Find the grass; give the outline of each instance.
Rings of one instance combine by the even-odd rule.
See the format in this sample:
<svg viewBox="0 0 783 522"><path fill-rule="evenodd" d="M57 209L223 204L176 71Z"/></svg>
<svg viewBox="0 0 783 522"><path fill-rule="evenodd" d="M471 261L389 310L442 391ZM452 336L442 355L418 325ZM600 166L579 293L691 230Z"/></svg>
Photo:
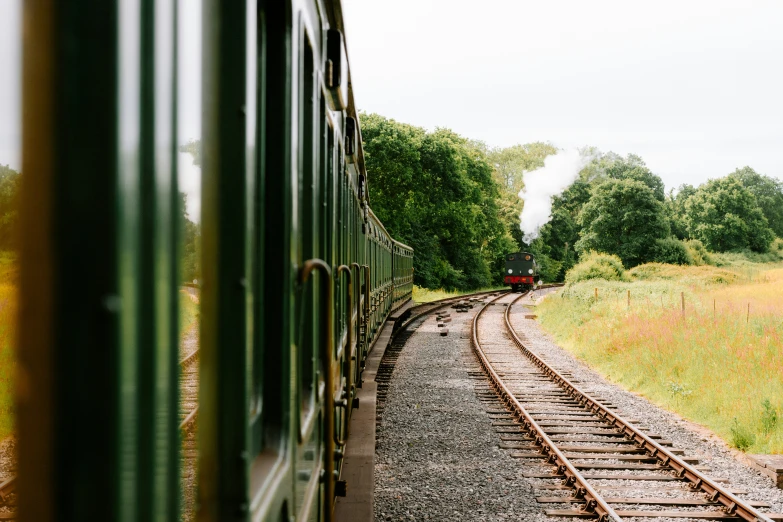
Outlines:
<svg viewBox="0 0 783 522"><path fill-rule="evenodd" d="M199 303L197 298L193 298L184 288L180 290L179 312L180 316L179 321L179 337L181 341L185 335L186 335L189 329L198 323L199 317Z"/></svg>
<svg viewBox="0 0 783 522"><path fill-rule="evenodd" d="M14 426L14 380L16 365L14 350L16 331L17 303L17 269L14 255L6 252L0 252L0 440L11 434Z"/></svg>
<svg viewBox="0 0 783 522"><path fill-rule="evenodd" d="M478 292L497 290L507 288L505 287L493 287L476 290L460 291L449 291L442 289L433 290L420 287L413 285L413 301L418 304L430 302L438 300L445 299Z"/></svg>
<svg viewBox="0 0 783 522"><path fill-rule="evenodd" d="M783 447L783 398L783 267L754 264L752 272L744 262L740 267L686 267L654 264L641 266L629 271L631 282L586 281L568 285L559 293L542 300L537 309L541 324L568 350L611 380L684 417L708 427L736 448L757 453L783 453ZM628 307L628 290L632 301Z"/></svg>

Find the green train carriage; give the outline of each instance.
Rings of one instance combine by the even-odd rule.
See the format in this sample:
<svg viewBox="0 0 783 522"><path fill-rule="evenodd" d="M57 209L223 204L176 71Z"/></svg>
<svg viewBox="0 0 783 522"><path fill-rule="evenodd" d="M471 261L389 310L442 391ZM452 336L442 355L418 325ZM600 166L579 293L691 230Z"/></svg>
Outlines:
<svg viewBox="0 0 783 522"><path fill-rule="evenodd" d="M392 238L369 208L359 117L354 105L340 2L311 0L227 2L203 1L202 264L197 521L331 520L350 418L364 360L388 315L411 298L413 250ZM178 4L173 0L100 0L64 2L43 0L25 5L22 245L18 430L19 442L19 519L25 521L167 521L180 519L178 405L178 303L177 68Z"/></svg>

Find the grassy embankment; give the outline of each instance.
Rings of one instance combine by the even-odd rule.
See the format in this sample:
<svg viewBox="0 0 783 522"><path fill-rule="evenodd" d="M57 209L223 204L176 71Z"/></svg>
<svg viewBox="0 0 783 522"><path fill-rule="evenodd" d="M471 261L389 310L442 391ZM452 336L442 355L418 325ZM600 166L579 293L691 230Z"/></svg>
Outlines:
<svg viewBox="0 0 783 522"><path fill-rule="evenodd" d="M623 281L588 280L567 285L560 293L544 299L536 308L541 324L567 349L612 381L712 430L734 447L754 453L783 453L783 358L783 265L755 263L739 255L719 255L720 268L712 266L685 267L653 264L639 266L625 273ZM631 303L628 307L628 289L631 293ZM682 294L685 299L685 308L682 312Z"/></svg>
<svg viewBox="0 0 783 522"><path fill-rule="evenodd" d="M14 376L16 365L13 349L16 331L17 299L17 287L16 282L17 274L14 256L4 252L0 252L0 440L11 434L13 430L14 384Z"/></svg>
<svg viewBox="0 0 783 522"><path fill-rule="evenodd" d="M413 287L413 301L418 304L422 303L426 303L438 300L445 299L478 292L497 290L501 290L508 287L493 287L476 290L464 291L449 291L442 289L433 290L419 287L415 285Z"/></svg>

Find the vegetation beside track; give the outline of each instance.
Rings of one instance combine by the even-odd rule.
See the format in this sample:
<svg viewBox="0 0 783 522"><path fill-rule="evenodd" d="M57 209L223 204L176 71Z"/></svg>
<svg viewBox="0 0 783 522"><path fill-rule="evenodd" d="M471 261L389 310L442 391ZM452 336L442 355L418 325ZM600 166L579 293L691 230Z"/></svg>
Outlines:
<svg viewBox="0 0 783 522"><path fill-rule="evenodd" d="M738 259L724 267L649 264L627 271L623 281L588 280L569 284L560 292L545 299L537 307L537 314L542 325L561 345L612 381L712 430L734 447L754 453L783 453L783 332L783 269L780 264L760 264Z"/></svg>
<svg viewBox="0 0 783 522"><path fill-rule="evenodd" d="M442 289L433 290L413 285L413 300L416 304L427 303L434 301L470 294L481 292L497 290L502 290L509 289L506 287L492 287L475 290L457 291L450 291Z"/></svg>
<svg viewBox="0 0 783 522"><path fill-rule="evenodd" d="M0 252L0 440L11 434L13 430L14 384L14 376L16 368L16 363L13 349L16 332L17 300L17 269L15 255L5 252Z"/></svg>
<svg viewBox="0 0 783 522"><path fill-rule="evenodd" d="M181 341L190 329L198 324L200 307L198 298L192 297L186 289L180 289L180 302L179 311L180 315L179 328L179 337Z"/></svg>

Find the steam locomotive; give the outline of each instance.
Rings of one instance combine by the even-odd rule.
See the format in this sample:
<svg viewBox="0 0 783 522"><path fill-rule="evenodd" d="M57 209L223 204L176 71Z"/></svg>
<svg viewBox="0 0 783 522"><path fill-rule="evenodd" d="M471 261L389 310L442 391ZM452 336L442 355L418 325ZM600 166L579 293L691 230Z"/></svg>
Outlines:
<svg viewBox="0 0 783 522"><path fill-rule="evenodd" d="M533 254L527 252L507 253L505 260L504 283L511 286L513 292L532 289L538 276L537 265Z"/></svg>

